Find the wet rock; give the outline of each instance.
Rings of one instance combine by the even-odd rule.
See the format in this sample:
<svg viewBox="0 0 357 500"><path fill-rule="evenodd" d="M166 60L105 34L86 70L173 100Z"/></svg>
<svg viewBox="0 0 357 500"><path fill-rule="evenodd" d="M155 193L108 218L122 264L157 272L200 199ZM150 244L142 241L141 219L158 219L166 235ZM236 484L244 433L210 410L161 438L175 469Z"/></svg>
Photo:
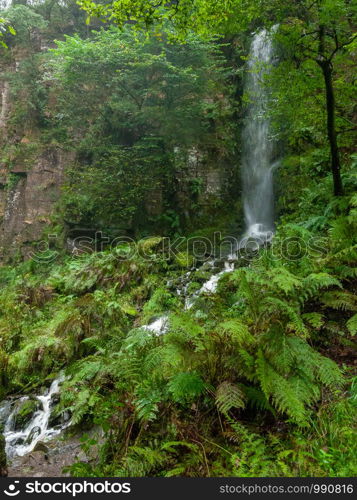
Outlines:
<svg viewBox="0 0 357 500"><path fill-rule="evenodd" d="M60 400L60 394L58 393L56 393L52 395L51 398L50 406L53 407L59 404Z"/></svg>
<svg viewBox="0 0 357 500"><path fill-rule="evenodd" d="M6 400L0 403L0 427L2 427L6 422L11 413L12 409L12 403L10 400Z"/></svg>
<svg viewBox="0 0 357 500"><path fill-rule="evenodd" d="M87 434L96 440L98 444L88 451L84 452L82 449L81 434L69 437L63 436L58 436L45 443L39 442L35 447L33 451L22 457L15 457L9 466L9 477L67 477L71 474L63 469L78 461L85 462L95 461L99 453L99 447L103 442L104 437L101 429L94 428Z"/></svg>
<svg viewBox="0 0 357 500"><path fill-rule="evenodd" d="M27 438L25 442L25 444L30 444L39 436L41 432L41 428L39 426L35 426L31 431Z"/></svg>
<svg viewBox="0 0 357 500"><path fill-rule="evenodd" d="M10 443L11 446L13 447L17 446L21 446L21 445L25 444L25 442L24 438L17 438L13 440Z"/></svg>
<svg viewBox="0 0 357 500"><path fill-rule="evenodd" d="M5 451L5 438L2 433L3 429L0 425L0 477L6 477L8 474L7 463L7 459Z"/></svg>
<svg viewBox="0 0 357 500"><path fill-rule="evenodd" d="M14 428L16 431L24 429L30 422L34 413L39 409L40 405L39 401L35 399L28 399L21 402L17 410L15 418Z"/></svg>
<svg viewBox="0 0 357 500"><path fill-rule="evenodd" d="M47 454L49 450L48 446L43 442L42 441L38 441L35 446L33 450L33 452L35 452L39 451L44 453Z"/></svg>

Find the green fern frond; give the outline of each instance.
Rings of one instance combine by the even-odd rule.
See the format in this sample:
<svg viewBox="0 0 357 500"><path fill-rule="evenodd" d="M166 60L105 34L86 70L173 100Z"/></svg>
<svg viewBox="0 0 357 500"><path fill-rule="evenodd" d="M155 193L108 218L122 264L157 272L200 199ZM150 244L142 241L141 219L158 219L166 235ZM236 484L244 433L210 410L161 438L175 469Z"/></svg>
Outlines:
<svg viewBox="0 0 357 500"><path fill-rule="evenodd" d="M139 420L147 422L151 422L157 418L158 410L159 410L158 405L162 399L162 396L158 390L154 390L146 385L139 387L135 394L134 406L135 406L137 416Z"/></svg>
<svg viewBox="0 0 357 500"><path fill-rule="evenodd" d="M334 309L346 311L357 311L357 296L345 290L342 291L338 290L333 291L325 292L320 299L323 304Z"/></svg>
<svg viewBox="0 0 357 500"><path fill-rule="evenodd" d="M322 272L320 273L312 273L303 279L303 288L302 295L305 300L312 297L323 288L327 288L331 286L336 286L342 288L342 286L338 279L332 276L327 273Z"/></svg>
<svg viewBox="0 0 357 500"><path fill-rule="evenodd" d="M179 453L179 449L183 447L187 449L196 453L198 452L198 447L196 444L185 441L167 441L162 444L161 449L162 450L167 451L171 453Z"/></svg>
<svg viewBox="0 0 357 500"><path fill-rule="evenodd" d="M296 387L290 384L288 380L277 373L273 368L265 359L263 353L259 350L256 365L256 371L263 392L268 399L271 398L276 408L280 411L289 415L289 417L301 426L306 426L308 414L303 401L300 398L300 391L296 393Z"/></svg>
<svg viewBox="0 0 357 500"><path fill-rule="evenodd" d="M267 297L263 300L262 304L265 308L264 315L269 316L273 315L282 316L289 320L287 327L297 333L305 336L308 335L308 331L305 326L304 323L294 307L289 303L277 297Z"/></svg>
<svg viewBox="0 0 357 500"><path fill-rule="evenodd" d="M205 384L199 375L195 373L185 372L187 373L180 373L172 378L168 385L168 392L171 394L174 401L183 403L194 399L201 395L205 388Z"/></svg>
<svg viewBox="0 0 357 500"><path fill-rule="evenodd" d="M315 370L318 378L322 384L332 388L341 387L343 383L343 376L337 364L332 360L314 351L315 363Z"/></svg>
<svg viewBox="0 0 357 500"><path fill-rule="evenodd" d="M288 294L294 290L299 289L302 285L301 279L297 277L293 274L289 272L285 267L279 267L274 269L268 273L268 277L270 278L272 283L276 286L277 290L282 290L286 294Z"/></svg>
<svg viewBox="0 0 357 500"><path fill-rule="evenodd" d="M216 393L216 400L215 400L218 410L222 413L226 415L232 408L245 408L245 398L244 394L241 389L237 385L227 381L225 381L218 386Z"/></svg>
<svg viewBox="0 0 357 500"><path fill-rule="evenodd" d="M270 411L271 413L275 413L274 409L270 404L264 393L257 387L240 384L244 393L245 397L247 401L247 404L255 408L260 411Z"/></svg>
<svg viewBox="0 0 357 500"><path fill-rule="evenodd" d="M356 335L357 331L357 314L354 314L347 322L346 324L347 328L351 335Z"/></svg>
<svg viewBox="0 0 357 500"><path fill-rule="evenodd" d="M237 319L231 319L233 320L228 320L218 325L218 329L229 334L233 342L237 342L239 345L250 344L254 343L254 338L251 334L247 325Z"/></svg>
<svg viewBox="0 0 357 500"><path fill-rule="evenodd" d="M323 326L324 322L324 315L316 312L312 312L310 313L306 313L302 314L302 318L310 325L315 329L319 329Z"/></svg>

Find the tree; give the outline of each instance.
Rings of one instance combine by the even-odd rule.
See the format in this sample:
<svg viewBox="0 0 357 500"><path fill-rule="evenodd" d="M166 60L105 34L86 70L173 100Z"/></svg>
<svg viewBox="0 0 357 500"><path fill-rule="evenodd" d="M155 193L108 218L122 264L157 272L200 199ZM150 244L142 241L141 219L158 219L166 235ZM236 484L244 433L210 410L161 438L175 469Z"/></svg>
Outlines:
<svg viewBox="0 0 357 500"><path fill-rule="evenodd" d="M193 29L204 36L211 32L224 35L253 26L281 23L285 41L291 48L291 57L309 58L316 62L324 76L327 121L326 126L331 156L331 168L335 195L341 195L343 191L340 169L340 159L335 122L336 107L333 80L335 58L357 39L353 32L356 9L350 0L296 0L288 3L282 0L247 2L240 0L227 0L223 2L208 0L184 0L168 2L163 1L127 0L114 1L104 4L88 0L80 0L79 4L91 15L111 20L122 26L128 22L134 23L137 28L151 26L156 23L160 26L169 23L173 25L178 35L182 37L187 30Z"/></svg>
<svg viewBox="0 0 357 500"><path fill-rule="evenodd" d="M230 144L232 133L226 120L233 112L227 91L225 62L218 43L201 41L193 35L184 43L168 43L165 35L149 37L142 33L133 34L132 30L112 26L108 29L95 32L85 40L76 35L57 42L57 49L51 51L50 78L55 85L52 91L56 96L56 104L49 107L48 115L52 121L51 133L65 131L67 141L77 148L80 165L72 173L65 203L67 221L104 227L130 228L144 223L144 205L150 191L174 192L176 180L175 173L180 166L179 149L185 153L195 147L205 151L216 146L221 151ZM164 207L176 206L169 196L162 201Z"/></svg>
<svg viewBox="0 0 357 500"><path fill-rule="evenodd" d="M356 38L352 31L352 17L353 11L349 1L318 0L314 2L296 2L294 17L284 20L280 31L282 35L281 39L290 49L290 56L299 61L310 59L314 61L321 70L324 78L325 92L326 125L331 157L331 170L333 178L334 194L338 196L343 193L343 188L340 170L340 155L337 141L336 120L336 102L333 82L334 70L334 63L339 54L346 50L347 46L353 43Z"/></svg>
<svg viewBox="0 0 357 500"><path fill-rule="evenodd" d="M16 33L15 29L12 27L8 20L2 17L0 17L0 46L7 48L7 45L3 39L4 35L7 33L12 34L10 35L15 35Z"/></svg>

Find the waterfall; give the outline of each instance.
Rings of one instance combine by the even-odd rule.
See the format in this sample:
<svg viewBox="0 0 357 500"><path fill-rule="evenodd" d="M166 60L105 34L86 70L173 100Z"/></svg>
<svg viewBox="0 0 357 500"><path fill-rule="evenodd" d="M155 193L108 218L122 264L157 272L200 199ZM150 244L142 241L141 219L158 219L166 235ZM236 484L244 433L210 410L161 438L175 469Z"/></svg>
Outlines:
<svg viewBox="0 0 357 500"><path fill-rule="evenodd" d="M59 392L59 387L65 378L61 376L52 382L50 387L43 395L39 395L35 397L39 404L38 408L33 414L23 429L16 429L16 418L21 404L29 400L29 396L24 396L18 400L11 411L11 402L5 401L0 407L0 416L6 416L4 430L4 434L6 445L6 453L8 458L12 458L16 456L22 456L32 451L38 442L48 440L59 434L71 424L68 418L66 422L51 428L50 419L54 408L53 399Z"/></svg>
<svg viewBox="0 0 357 500"><path fill-rule="evenodd" d="M273 171L277 164L274 160L274 141L270 134L270 122L266 112L269 101L269 91L264 83L265 78L270 70L274 56L271 33L264 29L254 35L251 45L249 58L247 63L248 69L245 84L245 94L250 98L242 136L242 166L243 200L246 230L244 239L251 238L255 239L262 243L270 240L274 230L274 206ZM273 27L273 33L277 27Z"/></svg>
<svg viewBox="0 0 357 500"><path fill-rule="evenodd" d="M1 102L0 123L0 128L4 128L6 126L6 122L9 111L10 91L9 81L5 81L1 92Z"/></svg>
<svg viewBox="0 0 357 500"><path fill-rule="evenodd" d="M12 0L0 0L0 10L5 10L9 8L12 4Z"/></svg>

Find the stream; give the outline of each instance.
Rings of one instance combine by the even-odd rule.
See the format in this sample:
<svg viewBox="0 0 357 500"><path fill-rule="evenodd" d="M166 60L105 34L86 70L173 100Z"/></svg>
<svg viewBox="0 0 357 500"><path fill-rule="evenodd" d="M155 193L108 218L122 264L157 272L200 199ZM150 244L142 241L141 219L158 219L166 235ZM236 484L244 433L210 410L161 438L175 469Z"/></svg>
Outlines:
<svg viewBox="0 0 357 500"><path fill-rule="evenodd" d="M7 457L11 459L17 456L23 456L31 452L40 441L44 442L49 440L59 434L70 425L70 421L69 416L64 416L63 421L59 423L57 418L51 419L53 417L60 389L60 385L63 381L65 377L61 376L52 382L51 386L41 395L33 396L25 396L15 399L8 399L0 404L0 423L4 424L5 449ZM19 428L19 418L23 409L25 404L30 402L36 408L33 413L29 412L28 417L24 426Z"/></svg>

